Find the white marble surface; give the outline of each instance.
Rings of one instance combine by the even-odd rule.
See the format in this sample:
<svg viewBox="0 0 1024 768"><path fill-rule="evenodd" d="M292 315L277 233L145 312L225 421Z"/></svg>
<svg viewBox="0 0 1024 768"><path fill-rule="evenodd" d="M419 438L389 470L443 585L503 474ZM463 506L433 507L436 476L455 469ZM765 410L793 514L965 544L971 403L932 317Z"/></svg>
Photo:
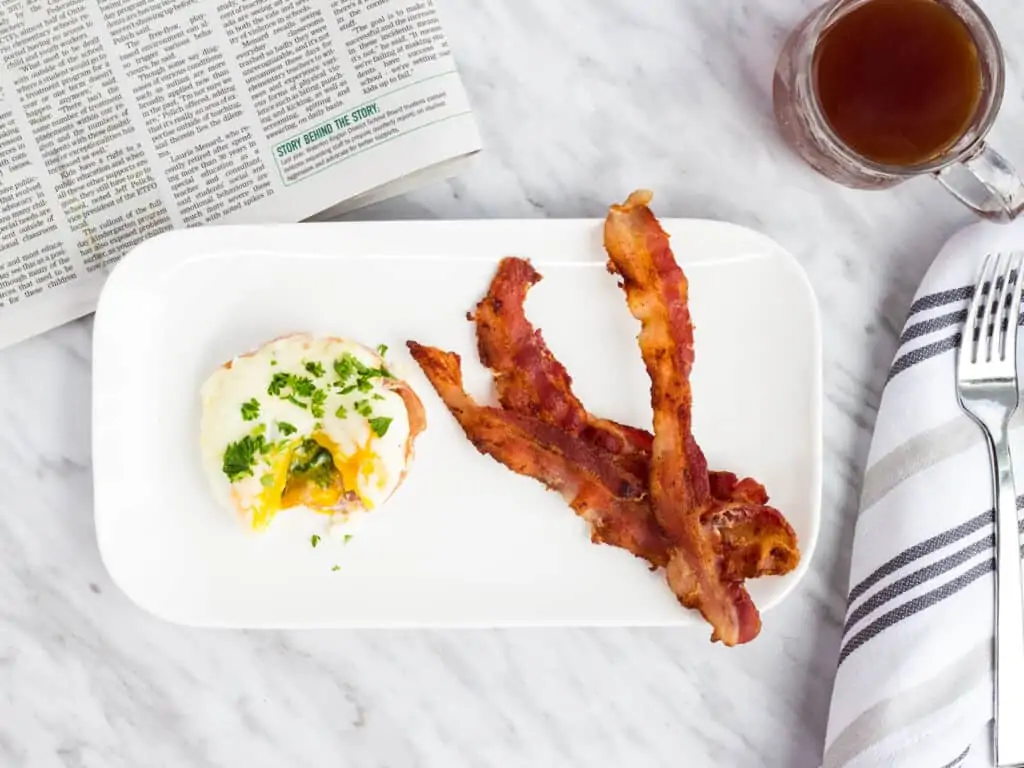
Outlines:
<svg viewBox="0 0 1024 768"><path fill-rule="evenodd" d="M793 251L809 272L823 308L826 367L824 526L816 560L799 592L768 618L762 637L750 647L730 651L708 643L705 631L617 630L406 632L199 632L162 623L137 610L111 583L98 557L92 521L89 436L91 322L77 322L0 353L0 765L42 767L262 766L815 766L820 757L842 617L857 490L885 370L915 285L944 238L972 219L935 184L921 179L886 193L859 193L829 184L796 161L775 136L769 98L772 66L784 34L814 3L809 0L560 0L445 0L446 23L488 146L477 165L458 179L358 213L353 218L601 216L607 204L640 184L657 190L657 209L662 215L716 217L759 228ZM1024 165L1021 59L1024 53L1024 13L1013 0L982 2L1003 34L1010 65L1006 105L992 138L1012 160Z"/></svg>

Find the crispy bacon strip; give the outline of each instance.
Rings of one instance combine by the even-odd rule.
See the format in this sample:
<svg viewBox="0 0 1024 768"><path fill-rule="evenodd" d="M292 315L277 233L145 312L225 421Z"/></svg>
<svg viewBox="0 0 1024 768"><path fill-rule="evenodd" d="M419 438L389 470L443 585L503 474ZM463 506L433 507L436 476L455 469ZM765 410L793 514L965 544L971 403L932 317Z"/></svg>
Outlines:
<svg viewBox="0 0 1024 768"><path fill-rule="evenodd" d="M504 408L541 419L582 437L597 448L624 458L649 452L651 438L650 433L591 416L573 393L571 378L564 367L551 353L541 333L526 319L524 304L528 290L542 279L529 261L509 256L501 261L487 293L474 312L480 361L493 372L499 401ZM646 457L637 468L646 476Z"/></svg>
<svg viewBox="0 0 1024 768"><path fill-rule="evenodd" d="M572 393L570 375L550 352L539 330L534 329L525 316L524 305L529 288L542 279L528 261L510 256L502 260L486 295L478 304L472 318L476 324L479 357L481 362L492 371L500 404L506 409L539 418L576 435L588 421L586 411Z"/></svg>
<svg viewBox="0 0 1024 768"><path fill-rule="evenodd" d="M722 541L703 524L715 511L705 459L692 434L690 375L694 359L693 329L688 306L688 280L676 263L666 235L648 206L652 194L645 191L634 192L623 205L613 205L605 223L605 244L609 257L609 270L621 276L630 311L641 324L640 349L652 383L652 406L654 414L654 435L649 486L653 513L672 546L667 574L670 587L684 606L699 610L714 629L712 638L730 646L751 641L760 631L761 621L757 610L741 582L734 578L722 553Z"/></svg>
<svg viewBox="0 0 1024 768"><path fill-rule="evenodd" d="M781 575L792 571L799 563L800 555L796 534L780 511L767 505L768 495L761 483L749 478L741 480L735 475L727 472L716 472L709 475L711 496L714 502L702 514L702 522L709 535L718 535L720 539L725 579L737 581L771 575Z"/></svg>
<svg viewBox="0 0 1024 768"><path fill-rule="evenodd" d="M615 471L583 443L529 417L522 417L499 409L479 406L464 392L458 355L409 342L410 352L471 441L478 449L516 472L538 480L563 495L575 512L592 524L592 540L625 549L659 568L669 564L670 546L658 526L645 499L620 499L597 479L617 478ZM723 540L727 542L726 571L740 579L786 572L796 565L788 542L793 533L779 512L756 503L763 491L735 493L736 476L720 472L719 491L725 504L712 509L708 525L722 531ZM627 475L623 479L629 482L636 480Z"/></svg>
<svg viewBox="0 0 1024 768"><path fill-rule="evenodd" d="M598 451L577 437L543 421L506 410L478 405L464 390L459 355L409 341L407 345L411 354L475 447L516 472L538 480L562 495L578 513L591 524L595 539L626 549L656 565L668 564L668 548L652 516L622 512L624 508L641 501L646 489L644 480L623 470L606 453Z"/></svg>
<svg viewBox="0 0 1024 768"><path fill-rule="evenodd" d="M543 278L526 259L507 257L500 262L487 294L478 305L472 317L476 323L479 359L492 372L501 406L515 412L535 417L578 435L592 445L617 456L621 462L637 474L647 477L653 437L648 431L596 417L589 413L572 391L572 379L547 346L541 331L533 326L525 315L525 300L529 289Z"/></svg>
<svg viewBox="0 0 1024 768"><path fill-rule="evenodd" d="M577 435L594 448L612 454L618 464L632 474L647 478L653 437L649 432L592 416L573 393L571 377L547 346L539 329L535 329L524 313L527 291L543 278L527 260L510 256L501 261L486 296L478 303L475 314L479 358L492 371L500 403L508 410L534 417ZM800 559L795 536L787 521L778 511L766 506L768 498L762 486L752 479L740 480L730 472L712 472L709 479L714 498L726 504L707 516L703 524L722 529L723 553L727 572L749 578L783 574L794 568ZM593 529L594 541L615 544L605 536L608 530L613 537L622 524L612 525L612 515L629 515L628 528L638 524L652 530L659 529L647 499L590 513L604 525ZM654 558L646 556L653 566L662 566L669 560L666 550Z"/></svg>
<svg viewBox="0 0 1024 768"><path fill-rule="evenodd" d="M760 617L742 585L743 579L791 571L800 560L795 534L780 512L766 505L768 496L760 483L724 472L708 473L704 456L691 435L689 377L693 356L692 329L688 314L685 277L675 264L664 233L646 206L650 193L637 193L623 206L614 206L606 226L606 246L617 213L633 215L639 207L645 231L630 233L643 247L627 253L649 282L632 281L644 290L627 293L634 316L662 323L659 339L682 340L677 347L643 345L649 324L640 340L652 376L656 434L593 417L573 394L569 375L525 317L524 303L528 289L541 278L526 260L504 259L486 297L477 306L478 350L482 361L492 370L503 409L479 406L463 389L459 356L408 341L411 353L475 447L519 473L539 480L563 495L575 511L590 522L593 540L624 548L658 567L665 566L670 585L684 606L699 609L715 628L714 638L731 645L751 640L760 630ZM660 497L649 498L644 479L661 484ZM668 417L669 441L658 432ZM673 482L672 466L681 470Z"/></svg>

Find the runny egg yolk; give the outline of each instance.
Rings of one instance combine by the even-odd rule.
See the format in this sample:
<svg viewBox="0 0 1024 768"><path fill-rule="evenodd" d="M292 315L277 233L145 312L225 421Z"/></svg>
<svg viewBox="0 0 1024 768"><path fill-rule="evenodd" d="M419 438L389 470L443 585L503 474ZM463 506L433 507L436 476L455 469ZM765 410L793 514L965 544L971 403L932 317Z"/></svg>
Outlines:
<svg viewBox="0 0 1024 768"><path fill-rule="evenodd" d="M338 522L382 506L401 483L411 457L412 421L409 402L423 409L405 384L393 376L382 355L352 341L297 334L272 341L219 367L203 384L200 441L204 468L220 504L236 513L245 526L260 531L268 527L279 512L295 508L339 518Z"/></svg>
<svg viewBox="0 0 1024 768"><path fill-rule="evenodd" d="M383 488L386 483L383 463L368 444L360 446L353 453L346 455L330 437L322 432L315 432L306 440L296 440L284 447L271 463L271 471L265 475L264 488L253 505L252 527L257 530L267 527L275 515L283 509L303 506L315 512L330 514L335 512L344 495L349 492L355 494L367 511L372 510L375 504L360 489L360 475L365 481L378 474L378 487ZM315 450L314 445L326 451L329 461L322 458L323 454ZM320 459L315 469L309 467L310 459Z"/></svg>

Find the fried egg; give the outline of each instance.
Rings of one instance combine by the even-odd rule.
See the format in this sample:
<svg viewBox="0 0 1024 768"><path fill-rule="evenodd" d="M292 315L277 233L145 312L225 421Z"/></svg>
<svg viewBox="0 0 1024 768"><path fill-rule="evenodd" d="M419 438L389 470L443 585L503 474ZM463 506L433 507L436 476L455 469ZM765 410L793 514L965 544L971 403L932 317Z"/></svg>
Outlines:
<svg viewBox="0 0 1024 768"><path fill-rule="evenodd" d="M426 427L423 406L411 387L393 376L383 358L385 347L375 351L349 340L297 334L275 340L220 367L201 387L202 412L200 430L202 463L218 503L236 512L246 525L258 531L267 527L280 511L298 507L343 518L379 507L389 499L403 481L412 459L414 439Z"/></svg>

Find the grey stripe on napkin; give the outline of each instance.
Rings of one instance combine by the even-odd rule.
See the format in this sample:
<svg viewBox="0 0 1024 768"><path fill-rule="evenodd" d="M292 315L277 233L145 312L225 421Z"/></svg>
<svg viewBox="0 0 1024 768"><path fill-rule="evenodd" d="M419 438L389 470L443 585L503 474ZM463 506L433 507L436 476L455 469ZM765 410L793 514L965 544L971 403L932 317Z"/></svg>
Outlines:
<svg viewBox="0 0 1024 768"><path fill-rule="evenodd" d="M900 348L909 341L939 330L955 325L959 326L966 322L967 314L967 308L959 311L926 320L909 327L904 331L899 340Z"/></svg>
<svg viewBox="0 0 1024 768"><path fill-rule="evenodd" d="M959 301L965 301L973 297L974 288L973 284L924 296L913 303L908 314L908 318L923 311L933 309Z"/></svg>
<svg viewBox="0 0 1024 768"><path fill-rule="evenodd" d="M1021 249L1024 242L1024 219L1004 226L978 224L965 228L947 243L924 277L904 324L879 406L857 519L851 562L851 580L826 737L823 768L957 768L969 764L986 764L991 751L993 606L996 529L983 431L962 411L956 393L957 354L983 255ZM1024 407L1010 421L1018 491L1024 493ZM1024 497L1017 497L1018 521Z"/></svg>
<svg viewBox="0 0 1024 768"><path fill-rule="evenodd" d="M888 629L913 616L946 600L969 586L980 578L994 571L995 563L994 557L990 557L953 579L937 588L904 603L880 617L846 641L841 649L837 666L841 667L850 655Z"/></svg>
<svg viewBox="0 0 1024 768"><path fill-rule="evenodd" d="M860 515L864 514L893 489L916 474L982 443L984 438L978 427L965 416L959 415L946 423L913 437L895 448L876 462L866 471L862 491ZM1014 430L1024 426L1024 409L1017 411L1011 420L1009 428Z"/></svg>
<svg viewBox="0 0 1024 768"><path fill-rule="evenodd" d="M823 768L841 768L851 762L855 757L891 734L955 702L965 691L976 685L989 674L991 662L991 642L986 640L973 648L969 653L952 663L931 679L876 704L865 712L840 733L825 753ZM955 758L952 764L966 756L966 750L961 757Z"/></svg>

